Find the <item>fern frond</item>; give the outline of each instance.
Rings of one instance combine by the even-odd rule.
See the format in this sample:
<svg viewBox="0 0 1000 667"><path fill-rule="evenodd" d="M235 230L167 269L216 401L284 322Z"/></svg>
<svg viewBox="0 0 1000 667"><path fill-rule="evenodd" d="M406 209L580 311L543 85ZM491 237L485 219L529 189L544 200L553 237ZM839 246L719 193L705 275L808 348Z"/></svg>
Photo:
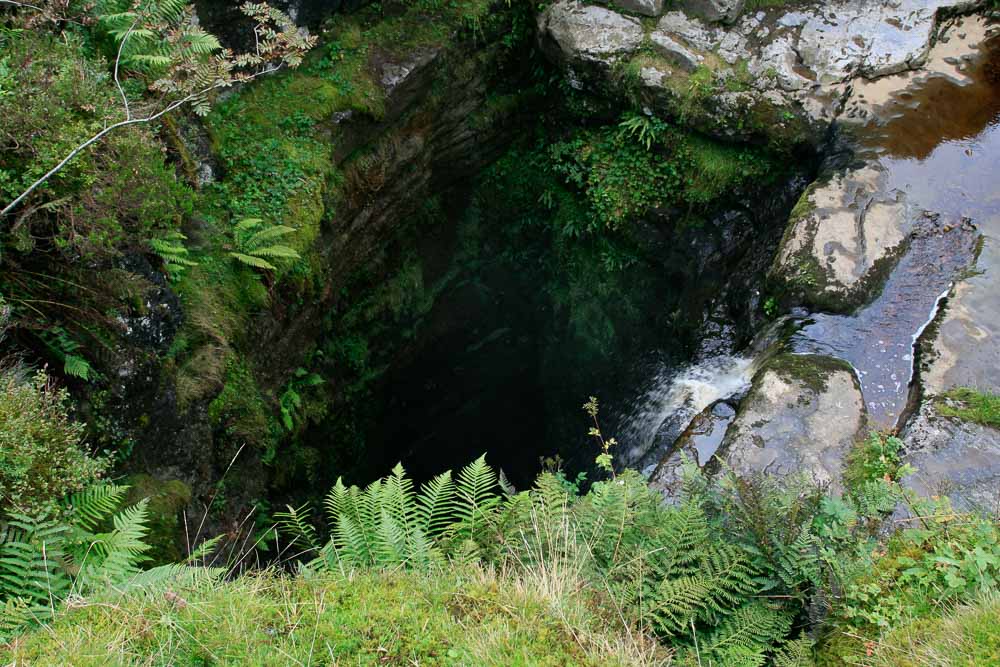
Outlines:
<svg viewBox="0 0 1000 667"><path fill-rule="evenodd" d="M456 511L459 521L458 532L466 536L472 536L488 522L493 512L499 505L499 496L496 492L497 486L497 475L487 463L483 454L459 472L456 489L459 502L456 505Z"/></svg>
<svg viewBox="0 0 1000 667"><path fill-rule="evenodd" d="M417 502L417 515L419 526L428 536L436 536L441 534L454 519L455 515L455 486L450 470L438 475L422 486Z"/></svg>
<svg viewBox="0 0 1000 667"><path fill-rule="evenodd" d="M278 269L274 265L261 258L237 252L230 252L229 255L242 263L255 268L275 271Z"/></svg>
<svg viewBox="0 0 1000 667"><path fill-rule="evenodd" d="M300 258L300 254L290 247L281 245L274 245L259 248L249 251L252 256L259 257L272 257L279 258L296 259Z"/></svg>
<svg viewBox="0 0 1000 667"><path fill-rule="evenodd" d="M128 486L109 484L98 484L71 495L62 503L64 508L70 512L70 520L72 524L87 531L94 531L100 523L108 519L121 504L129 488Z"/></svg>
<svg viewBox="0 0 1000 667"><path fill-rule="evenodd" d="M318 551L319 543L316 531L310 521L310 509L307 503L298 508L287 505L287 512L279 512L274 515L280 528L292 535L294 540L298 541L303 548L309 551Z"/></svg>

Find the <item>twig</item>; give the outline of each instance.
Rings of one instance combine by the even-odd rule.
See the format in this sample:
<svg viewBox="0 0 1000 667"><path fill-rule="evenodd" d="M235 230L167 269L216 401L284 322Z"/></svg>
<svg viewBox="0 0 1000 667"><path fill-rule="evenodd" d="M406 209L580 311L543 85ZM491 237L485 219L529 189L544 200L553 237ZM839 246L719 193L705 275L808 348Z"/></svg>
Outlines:
<svg viewBox="0 0 1000 667"><path fill-rule="evenodd" d="M221 80L212 85L177 100L158 112L142 118L128 118L108 126L72 150L56 165L33 183L13 201L0 211L0 217L7 215L17 207L23 200L55 174L80 153L112 131L126 126L150 123L170 112L214 90L232 85L233 81L229 80ZM276 71L282 66L280 65L268 67L241 80L245 82Z"/></svg>
<svg viewBox="0 0 1000 667"><path fill-rule="evenodd" d="M18 2L14 0L0 0L0 4L8 4L20 7L24 7L33 9L39 11L44 11L44 9L38 6L34 5L28 3Z"/></svg>
<svg viewBox="0 0 1000 667"><path fill-rule="evenodd" d="M135 27L141 18L137 16L122 39L116 57L114 67L114 81L121 96L126 115L126 120L131 120L131 114L128 100L120 81L119 76L119 67L124 47L126 42L133 32Z"/></svg>

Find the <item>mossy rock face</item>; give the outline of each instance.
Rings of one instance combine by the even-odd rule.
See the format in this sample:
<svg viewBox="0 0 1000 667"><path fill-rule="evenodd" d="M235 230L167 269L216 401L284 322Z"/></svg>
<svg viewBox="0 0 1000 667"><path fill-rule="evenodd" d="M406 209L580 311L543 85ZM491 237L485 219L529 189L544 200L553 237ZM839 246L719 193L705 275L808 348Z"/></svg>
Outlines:
<svg viewBox="0 0 1000 667"><path fill-rule="evenodd" d="M741 404L736 419L730 427L721 449L726 464L737 474L748 475L763 473L786 476L803 474L820 484L829 486L836 492L842 488L842 472L846 458L856 440L863 432L866 422L866 409L859 384L850 365L838 359L820 355L781 354L769 361L755 376L750 392Z"/></svg>
<svg viewBox="0 0 1000 667"><path fill-rule="evenodd" d="M889 189L886 171L877 165L867 165L860 169L829 170L807 189L793 211L769 274L777 292L784 293L790 302L832 312L850 312L869 301L877 294L908 245L910 234L917 224L918 213L908 202L905 195Z"/></svg>
<svg viewBox="0 0 1000 667"><path fill-rule="evenodd" d="M182 510L190 503L192 496L191 487L179 480L170 480L162 481L146 474L136 474L128 477L125 482L130 487L125 503L130 505L138 502L145 498L149 499L148 509L150 530L147 540L151 547L150 552L157 563L178 562L186 556L181 549L183 530Z"/></svg>

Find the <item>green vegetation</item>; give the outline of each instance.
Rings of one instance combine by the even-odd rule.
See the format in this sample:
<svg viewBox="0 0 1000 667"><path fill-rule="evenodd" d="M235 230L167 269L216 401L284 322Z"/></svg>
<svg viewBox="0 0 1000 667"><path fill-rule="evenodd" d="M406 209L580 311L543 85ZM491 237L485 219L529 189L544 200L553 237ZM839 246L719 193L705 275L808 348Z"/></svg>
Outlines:
<svg viewBox="0 0 1000 667"><path fill-rule="evenodd" d="M483 85L477 69L511 68L533 36L534 3L446 0L375 3L326 23L322 45L295 71L263 77L215 105L202 84L248 80L263 62L228 60L182 2L100 3L103 19L78 15L75 1L31 19L27 7L0 9L0 200L17 198L52 164L120 118L122 98L146 114L175 94L188 94L205 121L176 117L113 132L68 163L4 220L0 290L13 315L10 345L20 355L54 362L81 400L73 407L67 389L5 357L0 375L0 660L17 664L440 664L551 665L661 664L690 665L990 664L996 661L1000 536L995 518L957 512L944 498L918 499L902 491L901 440L877 433L858 445L845 472L846 493L836 498L799 479L709 477L688 465L682 497L668 506L637 472L615 469L615 441L601 435L595 400L586 405L600 449L589 479L546 472L520 492L483 458L417 485L402 468L362 489L338 479L321 506L270 507L276 498L302 500L368 455L365 426L378 417L371 393L405 343L417 337L441 295L459 285L478 298L498 284L519 294L530 317L547 313L536 344L554 407L574 390L584 366L616 377L623 347L685 330L688 312L701 313L706 285L677 295L676 280L694 275L686 248L651 259L641 236L697 233L718 207L761 191L782 175L781 141L765 147L715 142L690 129L716 93L747 90L747 67L721 81L711 64L676 79L675 122L572 92L541 66L515 90L498 91L459 124L471 133L484 132L538 98L565 96L465 191L468 208L445 208L419 184L398 210L407 219L373 241L342 223L367 209L414 164L413 147L434 139L434 115L450 112L454 88ZM211 488L209 522L235 531L216 470L192 472L195 483L130 473L127 486L106 483L112 461L127 463L132 447L169 447L187 420L202 416L209 469L244 443L268 470L271 496L246 501L260 510L255 529L270 536L259 554L212 539L185 555L180 538L185 508ZM417 110L388 105L385 63L432 52L443 63ZM938 402L942 415L998 426L999 398L959 387ZM277 323L294 322L284 356L259 348L257 318L270 308ZM115 396L133 380L178 410L153 441L134 442L135 432L160 430L148 396ZM202 129L219 169L214 183L198 184L188 141ZM838 362L791 356L773 362L792 376L817 384ZM264 52L292 45L291 22L257 4L243 12L283 28L265 36ZM452 254L424 257L413 240L446 227L458 215ZM183 304L160 332L135 326L175 293ZM773 118L774 109L748 109L732 129L754 133ZM74 415L87 419L102 452L95 455ZM112 62L123 39L124 80L119 87ZM773 297L763 307L773 317L780 306ZM792 215L809 212L805 197Z"/></svg>
<svg viewBox="0 0 1000 667"><path fill-rule="evenodd" d="M938 411L942 415L1000 429L1000 396L987 392L983 392L967 387L957 387L944 394L936 403Z"/></svg>
<svg viewBox="0 0 1000 667"><path fill-rule="evenodd" d="M53 623L51 635L33 634L11 645L4 658L28 664L121 665L143 664L186 665L382 664L538 666L666 664L665 651L614 629L583 602L580 589L567 576L556 582L485 568L466 566L438 572L390 571L292 578L267 571L226 581L195 574L186 582L161 587L151 594L107 595L80 603Z"/></svg>
<svg viewBox="0 0 1000 667"><path fill-rule="evenodd" d="M945 611L941 616L913 621L894 630L872 646L868 662L876 667L920 667L926 665L946 665L958 667L976 667L982 665L1000 664L1000 632L997 632L996 621L1000 614L1000 597L994 592L983 594L980 598Z"/></svg>
<svg viewBox="0 0 1000 667"><path fill-rule="evenodd" d="M910 506L913 525L880 542L869 529L884 512L851 498L835 499L793 480L719 478L711 481L689 464L681 503L668 506L634 471L613 474L583 494L562 476L543 473L530 491L516 492L480 458L455 476L445 473L417 489L401 468L362 490L338 482L323 504L331 535L323 538L307 508L289 509L279 520L303 558L297 576L263 571L221 581L221 571L163 567L129 577L115 589L78 585L85 595L64 611L36 618L47 626L7 643L5 659L40 664L109 660L115 664L292 663L313 656L345 661L406 660L432 664L665 664L672 653L673 664L836 665L865 660L894 665L891 653L918 658L943 654L963 665L995 655L999 639L990 619L1000 568L1000 530L991 519L955 513L944 500L909 498L874 468L866 474ZM833 605L814 648L805 631L806 611L817 594ZM140 524L122 519L105 541L132 530L130 559L142 552Z"/></svg>
<svg viewBox="0 0 1000 667"><path fill-rule="evenodd" d="M40 511L66 494L80 491L98 481L107 468L107 461L89 456L82 443L83 426L70 419L68 393L64 388L58 388L41 373L33 375L19 368L0 369L0 522L8 509L29 513Z"/></svg>
<svg viewBox="0 0 1000 667"><path fill-rule="evenodd" d="M481 457L456 474L444 473L417 487L401 467L363 489L338 481L323 502L324 521L313 520L308 505L274 515L299 568L294 575L267 569L229 576L204 564L219 540L209 540L182 562L141 570L145 561L182 560L164 540L188 491L183 485L137 476L132 506L120 509L128 488L97 484L29 512L10 508L0 531L0 600L4 605L0 658L32 664L248 664L285 664L321 657L336 661L413 661L429 664L577 664L778 665L892 664L893 656L946 656L956 664L981 664L997 653L998 637L990 618L1000 577L1000 528L993 518L954 512L945 498L917 498L900 489L899 441L874 434L854 454L848 495L830 497L804 480L705 475L689 462L679 502L669 505L635 471L614 472L614 441L601 435L595 399L584 405L600 447L596 463L606 476L583 491L562 474L542 473L530 490L518 492ZM877 528L900 501L909 511L903 529L880 538ZM828 600L829 615L810 630L809 610L818 598ZM32 400L45 405L47 396L35 391Z"/></svg>
<svg viewBox="0 0 1000 667"><path fill-rule="evenodd" d="M69 496L62 502L60 516L51 508L32 513L10 512L5 519L0 541L0 601L5 609L0 624L0 639L14 635L25 625L50 618L58 604L71 595L84 596L116 586L151 581L158 576L176 571L177 566L140 572L139 567L149 546L146 541L147 500L115 513L127 489L112 485L97 485ZM111 523L111 530L99 530L105 523Z"/></svg>

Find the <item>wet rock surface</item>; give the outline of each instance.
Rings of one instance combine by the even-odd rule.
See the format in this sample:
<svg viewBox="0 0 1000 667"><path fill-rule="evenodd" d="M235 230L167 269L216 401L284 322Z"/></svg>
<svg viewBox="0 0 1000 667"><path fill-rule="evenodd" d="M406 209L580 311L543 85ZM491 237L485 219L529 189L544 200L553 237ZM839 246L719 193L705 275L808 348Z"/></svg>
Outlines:
<svg viewBox="0 0 1000 667"><path fill-rule="evenodd" d="M760 368L723 445L725 461L744 474L764 470L784 475L803 469L819 482L837 485L847 451L868 428L902 429L911 463L923 469L906 482L919 491L949 492L967 506L996 506L1000 495L1000 438L991 429L939 417L933 403L955 385L995 392L1000 372L1000 297L990 276L1000 258L1000 191L994 175L1000 172L1000 93L994 32L985 18L952 14L975 9L976 2L871 3L844 2L821 6L808 3L744 16L730 27L712 24L681 11L666 12L648 38L662 62L646 62L641 72L645 85L668 87L677 73L746 65L757 90L737 94L755 96L769 73L773 103L797 105L812 121L833 126L834 140L824 145L828 160L793 212L769 275L785 307L804 306L818 312L796 314L795 331L777 347L801 355L793 358L839 364L820 388L808 385L809 374L782 374L758 355L748 368ZM658 444L658 464L646 466L652 483L669 494L676 485L682 452L696 459L697 450L674 414L664 414L656 439L676 439L673 445ZM697 433L706 428L704 411L689 424Z"/></svg>
<svg viewBox="0 0 1000 667"><path fill-rule="evenodd" d="M726 466L739 475L766 473L781 476L805 474L817 483L828 486L835 491L841 489L841 477L844 458L863 429L866 421L865 406L857 380L850 366L837 359L816 355L785 355L774 358L755 376L753 384L722 444L720 457Z"/></svg>
<svg viewBox="0 0 1000 667"><path fill-rule="evenodd" d="M681 490L682 470L686 459L703 467L709 462L721 446L730 424L735 420L737 412L736 404L728 400L719 400L707 407L692 419L689 426L676 441L669 455L659 463L649 478L650 485L664 493L668 497L676 497Z"/></svg>
<svg viewBox="0 0 1000 667"><path fill-rule="evenodd" d="M916 471L902 480L903 486L923 495L947 495L957 510L975 510L994 514L1000 510L1000 433L997 429L941 416L933 401L926 401L902 435L906 448L906 460Z"/></svg>
<svg viewBox="0 0 1000 667"><path fill-rule="evenodd" d="M724 138L744 139L753 134L794 138L817 144L822 140L824 129L839 115L851 81L859 77L873 78L918 68L927 60L942 12L969 11L983 3L966 0L901 0L891 3L846 0L830 3L803 3L743 13L744 3L739 0L687 0L679 10L667 11L652 30L613 11L572 0L559 0L540 16L542 38L559 44L559 62L574 71L597 60L605 64L630 61L650 95L668 107L684 103L690 92L686 76L700 66L711 72L716 89L699 102L704 119L698 128ZM640 52L647 39L658 57L651 58ZM654 17L659 11L628 7L632 10Z"/></svg>

